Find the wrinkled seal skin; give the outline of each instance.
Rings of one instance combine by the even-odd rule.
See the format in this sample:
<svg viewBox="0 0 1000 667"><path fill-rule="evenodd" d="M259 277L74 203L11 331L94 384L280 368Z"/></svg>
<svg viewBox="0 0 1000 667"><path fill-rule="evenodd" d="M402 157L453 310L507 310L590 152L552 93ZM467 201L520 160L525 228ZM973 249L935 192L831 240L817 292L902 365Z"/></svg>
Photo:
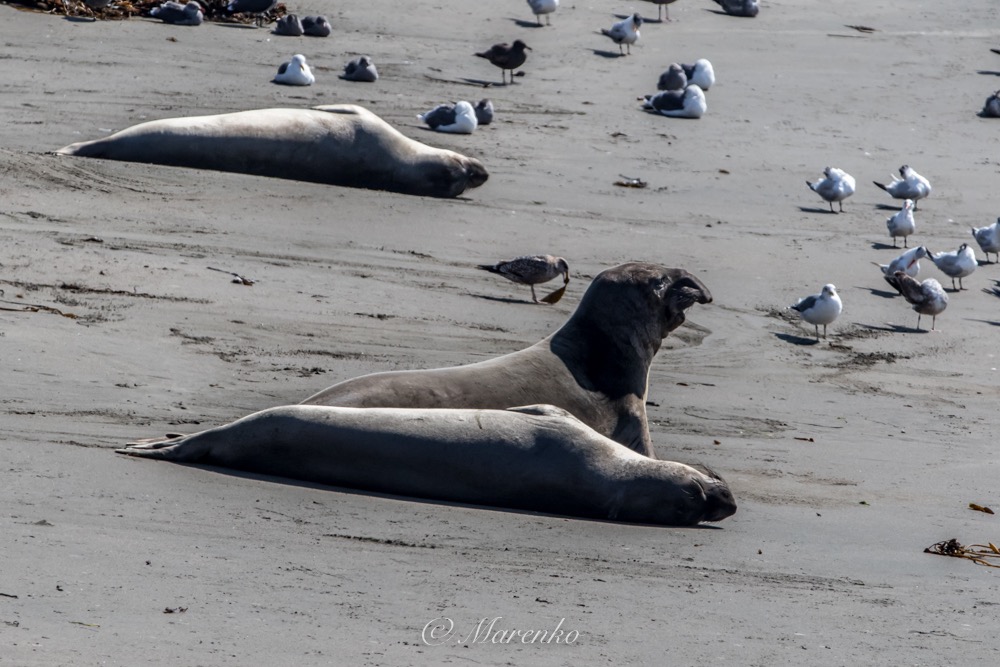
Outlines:
<svg viewBox="0 0 1000 667"><path fill-rule="evenodd" d="M356 407L451 408L503 409L519 405L550 404L565 409L597 432L647 457L655 458L645 411L649 367L664 338L685 321L684 311L695 303L711 303L711 293L699 280L686 271L647 263L630 263L603 271L594 279L573 315L558 331L529 348L493 359L468 365L441 369L383 372L344 381L306 399L303 404Z"/></svg>
<svg viewBox="0 0 1000 667"><path fill-rule="evenodd" d="M123 454L181 462L207 464L323 484L453 502L469 503L600 519L667 525L688 525L725 519L736 511L736 503L726 483L711 471L707 474L683 464L645 458L600 435L564 411L548 406L528 406L511 410L356 409L298 405L278 407L250 415L230 424L187 436L134 443L118 451Z"/></svg>
<svg viewBox="0 0 1000 667"><path fill-rule="evenodd" d="M336 105L302 109L264 109L217 115L156 120L133 126L103 139L72 144L55 152L60 154L241 173L434 197L455 197L486 182L488 174L481 162L452 151L434 148L408 138L369 110L356 105Z"/></svg>

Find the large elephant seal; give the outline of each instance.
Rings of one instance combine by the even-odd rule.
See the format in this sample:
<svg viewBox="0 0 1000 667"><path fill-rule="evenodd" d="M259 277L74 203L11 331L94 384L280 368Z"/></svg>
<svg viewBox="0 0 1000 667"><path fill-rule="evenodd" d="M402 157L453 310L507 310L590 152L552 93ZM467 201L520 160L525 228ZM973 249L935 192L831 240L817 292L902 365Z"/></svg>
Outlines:
<svg viewBox="0 0 1000 667"><path fill-rule="evenodd" d="M178 438L130 444L119 453L186 463L207 464L329 485L424 498L628 522L679 525L721 520L736 512L736 504L726 482L710 471L705 473L683 464L646 458L602 436L562 410L548 406L530 406L508 410L437 410L382 408L363 409L297 405L266 409L227 425Z"/></svg>
<svg viewBox="0 0 1000 667"><path fill-rule="evenodd" d="M558 331L529 348L490 360L452 368L377 373L339 383L306 399L303 404L357 407L450 408L500 409L543 402L563 408L599 433L648 457L655 458L647 424L645 406L650 365L665 336L685 322L685 310L695 303L710 303L711 292L696 278L686 271L647 263L629 263L603 271L592 282L573 315Z"/></svg>
<svg viewBox="0 0 1000 667"><path fill-rule="evenodd" d="M72 144L55 152L60 154L242 173L427 196L454 197L485 182L489 175L481 162L452 151L434 148L406 137L369 110L356 105L334 105L303 109L275 108L208 116L162 119L139 124L102 139Z"/></svg>

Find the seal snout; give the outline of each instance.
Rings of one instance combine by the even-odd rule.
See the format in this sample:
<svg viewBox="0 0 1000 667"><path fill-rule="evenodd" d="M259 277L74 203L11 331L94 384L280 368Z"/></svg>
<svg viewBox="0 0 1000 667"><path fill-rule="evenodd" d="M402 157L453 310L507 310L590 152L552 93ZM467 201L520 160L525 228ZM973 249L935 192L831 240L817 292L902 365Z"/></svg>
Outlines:
<svg viewBox="0 0 1000 667"><path fill-rule="evenodd" d="M701 488L705 498L701 521L706 522L713 522L720 521L736 513L737 509L737 504L731 490L726 482L719 475L707 468L703 468L708 473L695 480Z"/></svg>

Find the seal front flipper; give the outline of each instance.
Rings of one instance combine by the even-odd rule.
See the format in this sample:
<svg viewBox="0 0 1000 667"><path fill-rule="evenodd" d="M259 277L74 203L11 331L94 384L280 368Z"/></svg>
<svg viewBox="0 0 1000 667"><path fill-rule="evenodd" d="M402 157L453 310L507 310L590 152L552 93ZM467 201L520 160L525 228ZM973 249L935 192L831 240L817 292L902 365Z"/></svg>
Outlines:
<svg viewBox="0 0 1000 667"><path fill-rule="evenodd" d="M125 448L115 449L116 453L132 456L180 462L196 462L206 457L211 449L207 438L194 438L206 432L189 436L185 436L177 434L169 434L165 437L142 439L127 443Z"/></svg>

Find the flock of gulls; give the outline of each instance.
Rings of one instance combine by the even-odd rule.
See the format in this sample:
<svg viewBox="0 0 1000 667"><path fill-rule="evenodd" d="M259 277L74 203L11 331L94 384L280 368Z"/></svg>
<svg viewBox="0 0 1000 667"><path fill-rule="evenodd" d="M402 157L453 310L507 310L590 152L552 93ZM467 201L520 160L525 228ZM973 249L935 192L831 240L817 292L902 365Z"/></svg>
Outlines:
<svg viewBox="0 0 1000 667"><path fill-rule="evenodd" d="M881 271L885 280L909 303L918 315L916 329L920 330L921 316L928 315L932 317L931 331L936 329L936 317L946 310L949 300L947 292L935 277L917 281L921 259L930 259L939 270L951 279L952 291L959 292L965 289L962 280L972 274L979 266L975 253L968 243L961 243L955 251L934 253L924 245L909 249L885 265L874 263ZM897 248L897 238L903 238L904 248L908 248L908 237L916 232L916 222L914 216L918 201L929 196L933 190L929 181L908 165L903 165L887 185L873 180L873 184L894 198L903 200L902 209L885 220L888 233ZM834 285L826 284L820 293L802 298L790 307L806 322L815 326L817 341L820 337L818 325L823 325L823 337L826 338L826 327L835 321L842 311L843 305ZM832 213L834 202L843 212L843 201L855 193L856 179L840 168L826 167L823 178L815 182L806 181L807 185L829 204ZM991 253L996 255L1000 264L1000 218L991 225L978 228L970 227L971 234L989 262Z"/></svg>

